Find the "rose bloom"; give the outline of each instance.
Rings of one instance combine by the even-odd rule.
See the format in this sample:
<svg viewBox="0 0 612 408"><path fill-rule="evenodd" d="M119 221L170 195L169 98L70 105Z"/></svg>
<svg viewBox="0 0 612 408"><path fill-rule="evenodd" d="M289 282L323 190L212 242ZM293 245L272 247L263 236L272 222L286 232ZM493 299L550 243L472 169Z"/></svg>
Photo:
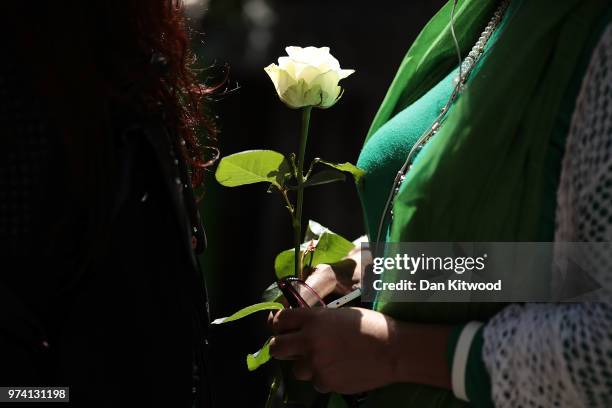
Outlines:
<svg viewBox="0 0 612 408"><path fill-rule="evenodd" d="M271 79L281 100L290 107L295 109L310 106L320 108L328 108L334 105L341 97L342 89L339 85L339 81L354 73L354 70L341 69L338 60L331 55L328 47L317 48L313 47L302 48L298 47L286 47L287 56L278 58L278 65L272 64L264 69Z"/></svg>

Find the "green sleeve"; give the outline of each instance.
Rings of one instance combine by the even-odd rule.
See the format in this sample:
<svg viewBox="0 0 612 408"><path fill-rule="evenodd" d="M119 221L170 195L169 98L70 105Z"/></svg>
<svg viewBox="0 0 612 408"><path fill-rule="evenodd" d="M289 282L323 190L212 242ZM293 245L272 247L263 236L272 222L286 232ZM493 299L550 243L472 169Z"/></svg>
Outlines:
<svg viewBox="0 0 612 408"><path fill-rule="evenodd" d="M470 405L480 408L493 408L494 406L491 395L491 386L490 377L484 363L482 353L484 341L483 335L484 325L477 331L471 343L466 366L465 382L466 392ZM450 334L447 352L447 361L452 373L452 367L457 343L465 325L455 326Z"/></svg>

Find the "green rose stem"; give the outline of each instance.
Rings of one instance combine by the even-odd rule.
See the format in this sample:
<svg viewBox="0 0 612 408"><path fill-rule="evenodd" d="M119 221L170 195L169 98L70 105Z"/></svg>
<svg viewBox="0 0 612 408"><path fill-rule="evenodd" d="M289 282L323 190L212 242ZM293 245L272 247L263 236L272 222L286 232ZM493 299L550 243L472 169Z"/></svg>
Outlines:
<svg viewBox="0 0 612 408"><path fill-rule="evenodd" d="M301 278L301 270L300 247L302 239L301 236L302 214L304 185L305 180L303 172L304 164L304 159L308 135L310 119L312 108L313 107L309 106L302 109L302 125L299 143L299 152L297 162L297 172L296 176L297 182L297 200L296 211L293 219L295 252L294 256L295 264L295 276Z"/></svg>

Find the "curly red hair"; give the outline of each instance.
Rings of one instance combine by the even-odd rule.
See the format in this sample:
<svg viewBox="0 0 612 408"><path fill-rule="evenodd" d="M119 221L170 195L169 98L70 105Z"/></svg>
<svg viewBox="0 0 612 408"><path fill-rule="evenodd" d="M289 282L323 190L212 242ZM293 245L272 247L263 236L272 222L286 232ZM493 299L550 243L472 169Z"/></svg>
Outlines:
<svg viewBox="0 0 612 408"><path fill-rule="evenodd" d="M148 36L133 36L141 41L136 45L142 50L154 50L152 57L161 59L160 63L164 64L164 75L158 76L152 75L154 79L148 95L144 95L152 105L163 104L167 118L174 126L180 139L181 152L190 167L193 187L197 187L203 185L205 169L215 162L219 152L213 145L216 140L217 130L214 122L206 112L206 100L219 89L223 82L211 88L199 81L194 68L196 59L192 52L181 0L169 0L153 2L149 0L129 1L134 9L130 14L138 17L136 26L138 32L153 34ZM203 145L199 136L203 134L208 143Z"/></svg>
<svg viewBox="0 0 612 408"><path fill-rule="evenodd" d="M127 16L133 17L122 20L127 22L135 33L131 38L138 40L132 45L141 53L151 50L151 58L159 60L146 67L155 72L147 76L151 82L141 96L151 108L162 105L169 124L176 130L184 159L189 164L193 187L200 187L203 183L205 169L215 162L218 156L218 151L214 145L216 141L217 129L214 122L206 111L206 102L219 88L223 83L210 87L203 83L197 78L195 66L196 59L190 48L190 40L181 0L152 1L148 0L118 0L126 9ZM207 144L201 143L203 138Z"/></svg>

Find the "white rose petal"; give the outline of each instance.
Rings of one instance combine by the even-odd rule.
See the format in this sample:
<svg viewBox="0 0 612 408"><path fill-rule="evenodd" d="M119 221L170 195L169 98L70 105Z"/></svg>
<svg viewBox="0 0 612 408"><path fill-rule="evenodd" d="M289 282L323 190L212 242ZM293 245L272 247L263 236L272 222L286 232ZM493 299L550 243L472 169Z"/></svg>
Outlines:
<svg viewBox="0 0 612 408"><path fill-rule="evenodd" d="M264 69L272 81L281 100L290 107L295 109L309 106L321 108L328 108L334 105L339 99L342 93L342 89L339 85L339 81L346 78L355 72L354 70L341 69L338 60L331 55L328 47L317 48L313 47L286 47L288 56L278 58L278 65L272 64Z"/></svg>
<svg viewBox="0 0 612 408"><path fill-rule="evenodd" d="M339 74L340 79L342 79L346 78L356 72L354 71L356 70L348 69L342 69L337 71Z"/></svg>

